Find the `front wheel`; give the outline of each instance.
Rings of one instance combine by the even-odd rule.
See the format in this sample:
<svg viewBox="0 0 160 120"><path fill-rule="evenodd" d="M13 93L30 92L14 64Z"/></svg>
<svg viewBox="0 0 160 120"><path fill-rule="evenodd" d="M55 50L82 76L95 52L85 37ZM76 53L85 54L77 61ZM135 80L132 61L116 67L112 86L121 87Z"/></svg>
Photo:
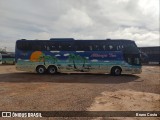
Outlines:
<svg viewBox="0 0 160 120"><path fill-rule="evenodd" d="M48 73L51 74L56 74L57 72L57 68L54 66L50 66L48 69Z"/></svg>
<svg viewBox="0 0 160 120"><path fill-rule="evenodd" d="M39 66L36 68L36 72L39 74L44 74L46 70L47 69L43 66Z"/></svg>
<svg viewBox="0 0 160 120"><path fill-rule="evenodd" d="M120 67L113 67L111 70L111 75L117 76L121 75L121 71L122 71Z"/></svg>

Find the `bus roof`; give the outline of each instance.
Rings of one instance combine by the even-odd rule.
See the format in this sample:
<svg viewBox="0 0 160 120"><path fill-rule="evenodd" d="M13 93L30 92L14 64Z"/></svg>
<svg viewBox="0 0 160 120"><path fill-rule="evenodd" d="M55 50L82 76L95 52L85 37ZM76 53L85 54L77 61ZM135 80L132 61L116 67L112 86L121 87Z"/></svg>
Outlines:
<svg viewBox="0 0 160 120"><path fill-rule="evenodd" d="M122 39L81 39L67 38L52 38L48 40L53 41L59 42L60 41L66 42L64 41L68 42L79 41L86 41L91 42L100 41L98 42L102 41L100 42L105 41L111 41L115 42L113 41L118 42L134 42L134 40ZM19 41L47 41L45 40L36 40L38 39L34 40L30 40L22 39L20 40L16 40Z"/></svg>

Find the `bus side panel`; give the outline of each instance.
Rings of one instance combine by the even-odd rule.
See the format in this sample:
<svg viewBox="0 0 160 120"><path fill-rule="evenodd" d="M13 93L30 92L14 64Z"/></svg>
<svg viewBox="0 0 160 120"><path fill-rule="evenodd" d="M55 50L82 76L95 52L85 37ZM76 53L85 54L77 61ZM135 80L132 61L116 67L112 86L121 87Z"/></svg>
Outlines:
<svg viewBox="0 0 160 120"><path fill-rule="evenodd" d="M132 73L132 71L126 71L126 68L124 67L128 67L123 58L122 52L118 51L109 51L111 52L103 51L31 51L27 52L19 51L16 56L17 56L17 61L16 66L17 70L28 71L34 72L36 68L38 65L42 65L46 67L47 70L48 66L53 65L57 66L59 72L86 72L105 73L110 73L111 68L114 66L120 66L123 70L123 67L125 71L122 70L122 72L125 72Z"/></svg>

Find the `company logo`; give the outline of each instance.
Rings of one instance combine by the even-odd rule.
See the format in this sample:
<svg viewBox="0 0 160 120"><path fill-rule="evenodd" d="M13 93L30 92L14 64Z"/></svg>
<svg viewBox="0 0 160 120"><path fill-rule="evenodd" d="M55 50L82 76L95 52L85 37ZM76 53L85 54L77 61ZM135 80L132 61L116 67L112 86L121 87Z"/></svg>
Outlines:
<svg viewBox="0 0 160 120"><path fill-rule="evenodd" d="M2 112L2 115L0 116L5 117L42 117L41 113L35 112Z"/></svg>
<svg viewBox="0 0 160 120"><path fill-rule="evenodd" d="M11 112L2 112L2 117L11 117Z"/></svg>
<svg viewBox="0 0 160 120"><path fill-rule="evenodd" d="M92 56L91 57L101 58L105 58L110 57L108 58L113 58L117 57L117 55L112 53L106 54L102 54L94 53L90 55Z"/></svg>

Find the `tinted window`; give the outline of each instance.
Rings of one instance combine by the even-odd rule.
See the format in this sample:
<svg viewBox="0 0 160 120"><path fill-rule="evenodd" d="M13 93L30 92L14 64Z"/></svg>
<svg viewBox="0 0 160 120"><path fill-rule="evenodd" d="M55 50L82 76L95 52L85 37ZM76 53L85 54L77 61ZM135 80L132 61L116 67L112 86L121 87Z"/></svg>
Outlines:
<svg viewBox="0 0 160 120"><path fill-rule="evenodd" d="M140 58L139 54L124 54L124 58L127 63L133 65L140 65L141 63L140 62Z"/></svg>
<svg viewBox="0 0 160 120"><path fill-rule="evenodd" d="M74 50L74 47L72 42L60 42L59 45L60 50L69 51Z"/></svg>
<svg viewBox="0 0 160 120"><path fill-rule="evenodd" d="M34 50L50 51L54 51L65 50L65 51L74 50L73 45L73 43L69 42L60 42L54 41L56 42L50 41L18 41L17 44L17 48L21 50L32 50L36 51Z"/></svg>
<svg viewBox="0 0 160 120"><path fill-rule="evenodd" d="M85 40L87 41L75 41L75 49L78 51L102 51L106 50L107 46L106 48L105 42L100 41L102 42L97 41L95 41L87 40L89 41Z"/></svg>
<svg viewBox="0 0 160 120"><path fill-rule="evenodd" d="M78 51L89 51L93 49L91 45L87 44L89 43L85 41L75 41L75 45L74 43L75 47L75 50Z"/></svg>
<svg viewBox="0 0 160 120"><path fill-rule="evenodd" d="M2 58L15 58L15 56L13 55L2 55Z"/></svg>
<svg viewBox="0 0 160 120"><path fill-rule="evenodd" d="M32 46L31 45L29 42L22 41L18 41L17 44L17 48L21 50L27 50L31 49Z"/></svg>
<svg viewBox="0 0 160 120"><path fill-rule="evenodd" d="M33 50L52 51L58 51L62 50L66 51L70 51L74 50L79 51L123 51L125 54L130 53L134 54L139 52L137 47L134 42L128 41L114 40L116 41L106 40L84 40L66 41L57 41L39 40L19 40L21 41L17 41L17 48L23 50Z"/></svg>

